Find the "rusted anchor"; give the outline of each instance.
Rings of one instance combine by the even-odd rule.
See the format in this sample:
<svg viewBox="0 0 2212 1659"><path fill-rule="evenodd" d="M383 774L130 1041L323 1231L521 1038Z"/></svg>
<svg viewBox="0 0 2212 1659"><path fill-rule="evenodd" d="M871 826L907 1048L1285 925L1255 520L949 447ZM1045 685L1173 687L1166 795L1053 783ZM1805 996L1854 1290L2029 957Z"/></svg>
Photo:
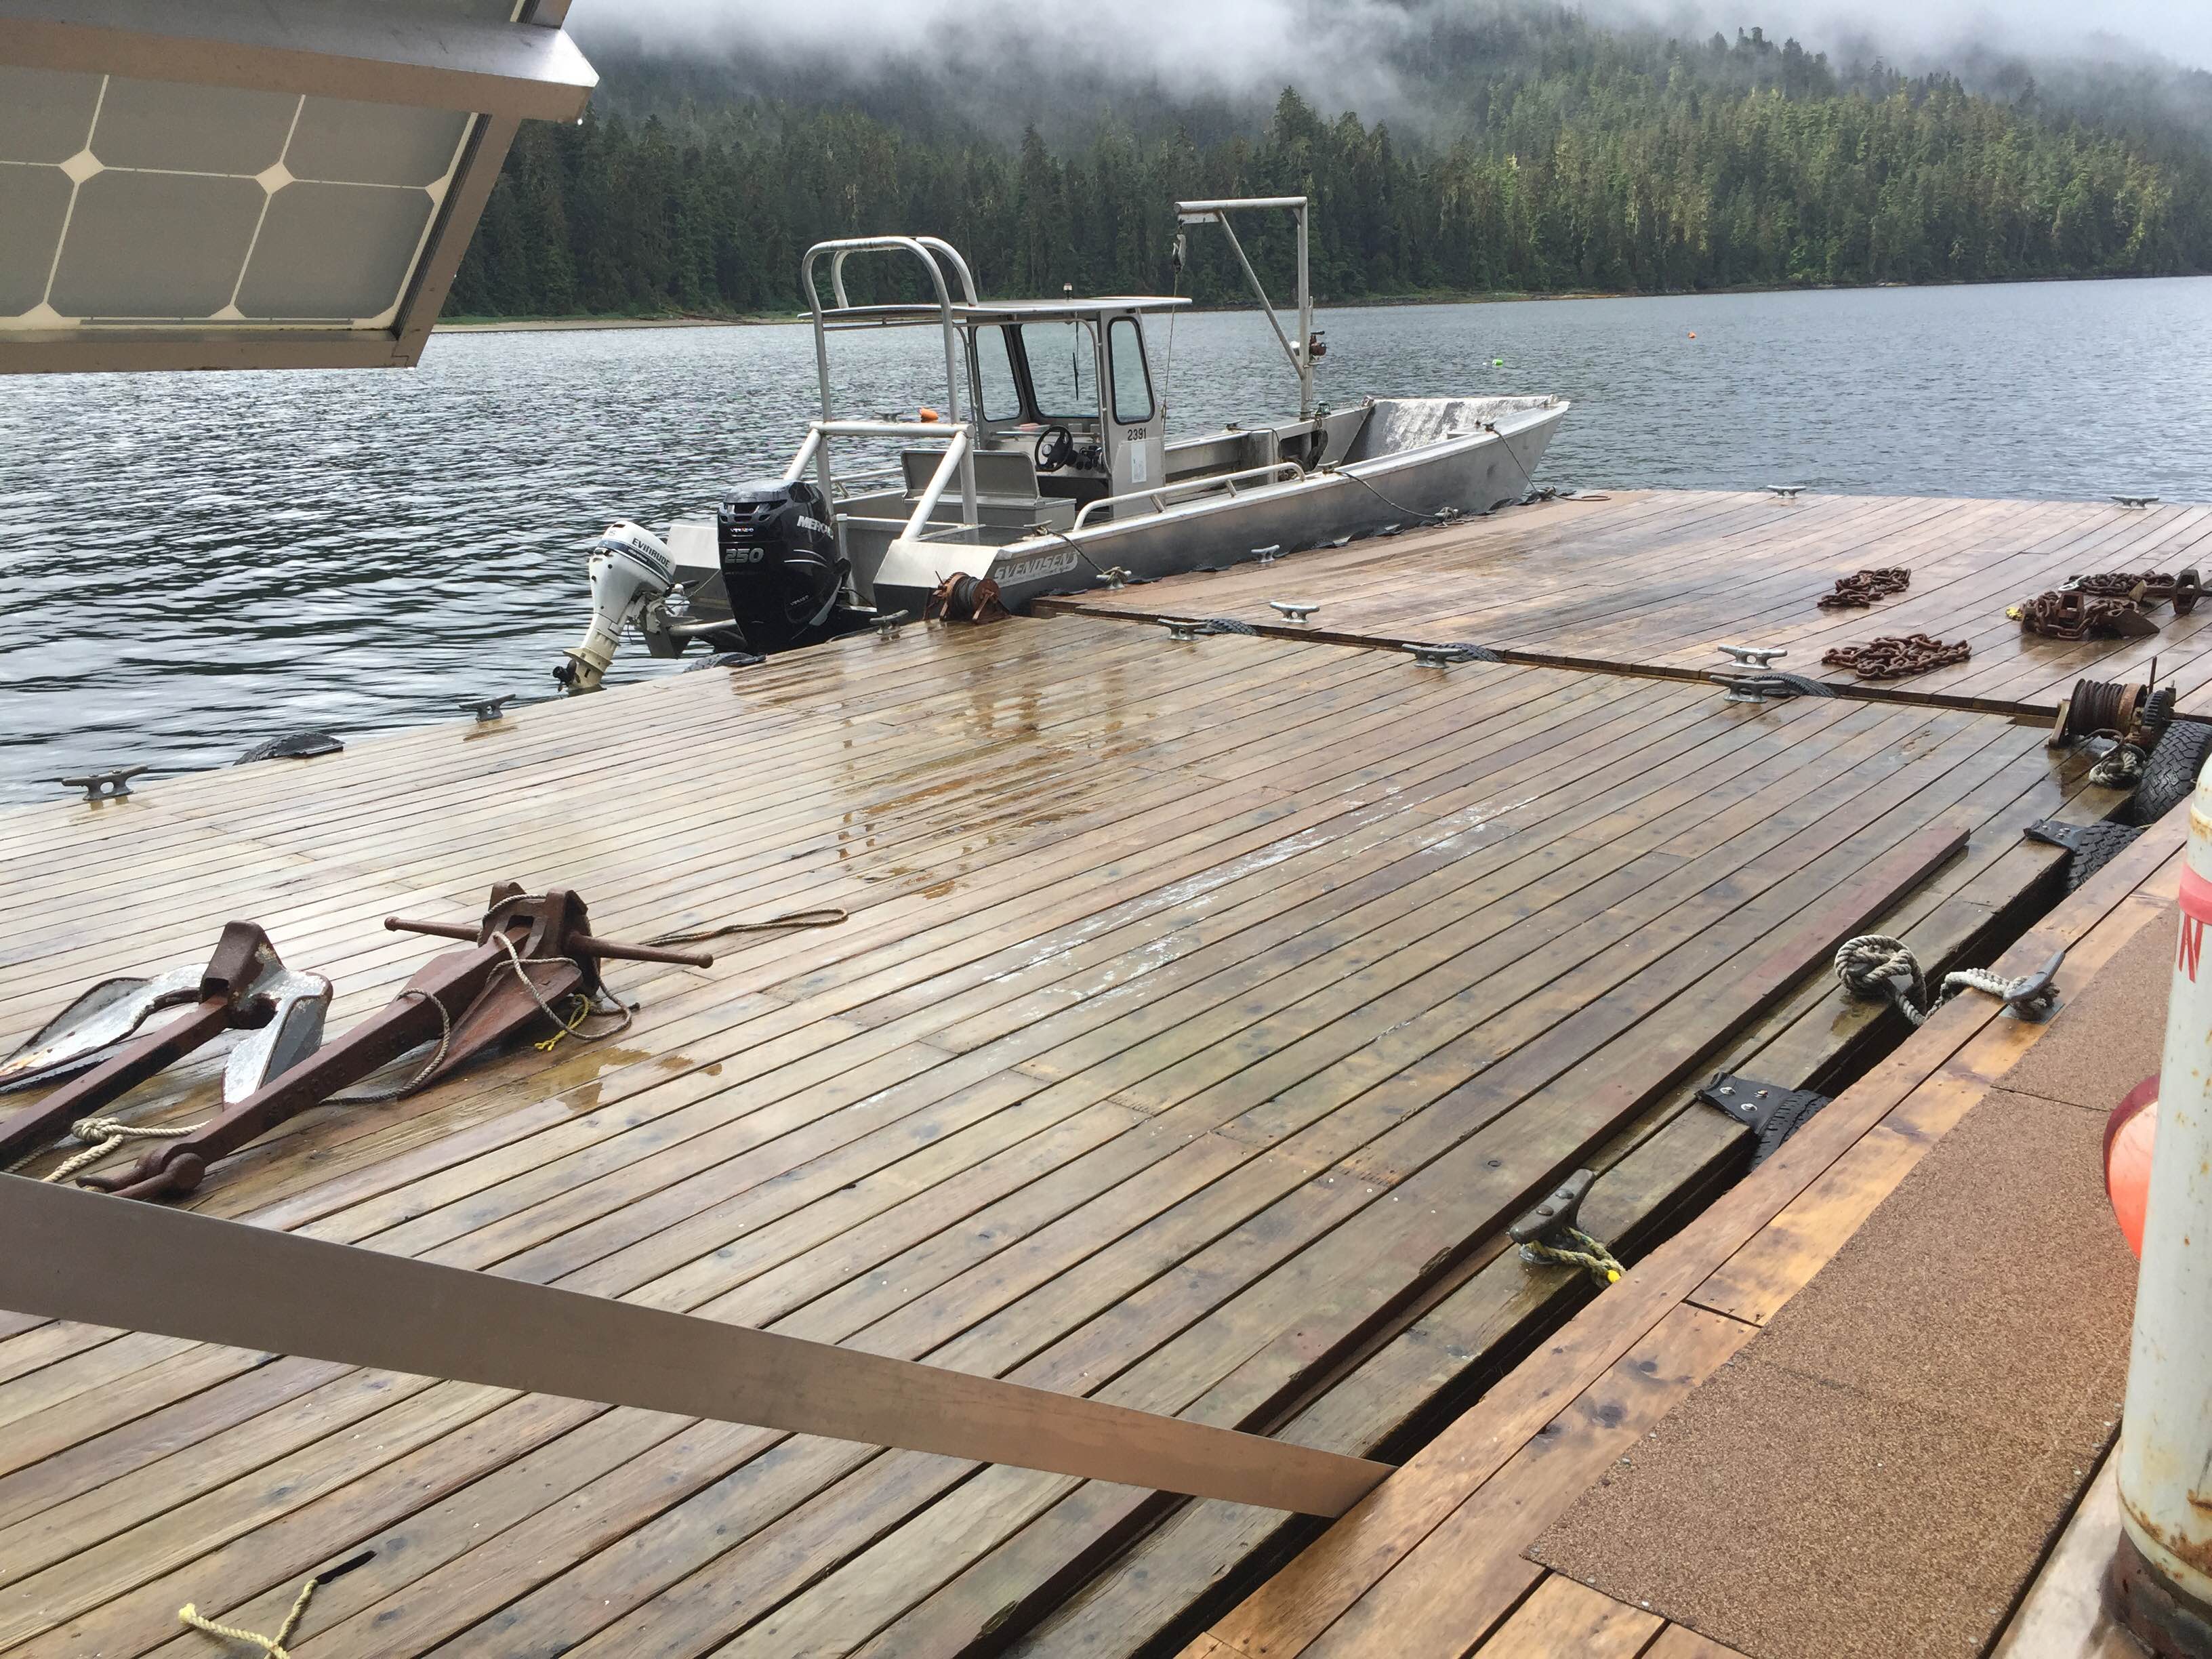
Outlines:
<svg viewBox="0 0 2212 1659"><path fill-rule="evenodd" d="M473 948L440 954L416 973L392 1003L188 1135L169 1141L121 1171L82 1177L82 1184L133 1199L192 1192L211 1164L417 1047L435 1041L439 1048L409 1087L432 1083L541 1018L566 1027L557 1005L577 994L595 999L605 994L598 968L602 958L709 967L714 958L702 953L621 944L591 935L585 904L574 892L558 890L533 896L508 882L495 887L482 921L476 927L387 917L386 927L470 941Z"/></svg>
<svg viewBox="0 0 2212 1659"><path fill-rule="evenodd" d="M313 1052L320 1040L332 988L321 975L286 969L264 931L251 922L228 923L204 969L183 969L149 980L111 979L92 988L0 1066L0 1088L26 1087L82 1074L0 1126L0 1168L16 1163L167 1066L229 1030L252 1033L230 1050L223 1078L226 1103L246 1099ZM155 1011L190 1001L191 1010L143 1037L125 1042Z"/></svg>

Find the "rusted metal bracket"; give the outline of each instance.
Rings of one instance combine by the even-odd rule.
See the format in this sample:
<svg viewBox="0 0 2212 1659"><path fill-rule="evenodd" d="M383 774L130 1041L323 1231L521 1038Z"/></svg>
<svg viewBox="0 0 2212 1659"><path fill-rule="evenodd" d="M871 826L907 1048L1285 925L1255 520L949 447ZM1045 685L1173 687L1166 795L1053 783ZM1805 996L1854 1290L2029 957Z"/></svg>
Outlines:
<svg viewBox="0 0 2212 1659"><path fill-rule="evenodd" d="M2200 573L2191 566L2172 574L2158 571L2114 571L2071 576L2057 592L2079 592L2098 599L2127 600L2140 608L2163 603L2171 605L2177 615L2191 615L2204 592Z"/></svg>
<svg viewBox="0 0 2212 1659"><path fill-rule="evenodd" d="M137 765L94 773L57 778L52 781L65 787L83 789L86 801L95 802L127 797L133 793L129 787L129 781L152 769L149 765Z"/></svg>
<svg viewBox="0 0 2212 1659"><path fill-rule="evenodd" d="M2147 637L2158 632L2158 624L2141 610L2133 599L2100 599L2080 588L2063 588L2045 592L2008 611L2026 632L2066 641L2080 641L2100 635L2110 637Z"/></svg>
<svg viewBox="0 0 2212 1659"><path fill-rule="evenodd" d="M1831 1102L1831 1097L1809 1089L1793 1089L1735 1074L1720 1073L1697 1091L1697 1098L1721 1110L1754 1133L1756 1143L1752 1165L1761 1164L1806 1121Z"/></svg>
<svg viewBox="0 0 2212 1659"><path fill-rule="evenodd" d="M1516 1243L1539 1243L1564 1230L1579 1227L1579 1208L1596 1179L1595 1170L1577 1170L1558 1186L1547 1198L1509 1226L1509 1237Z"/></svg>
<svg viewBox="0 0 2212 1659"><path fill-rule="evenodd" d="M474 948L443 953L419 969L392 1002L185 1136L168 1141L122 1171L82 1176L81 1184L131 1198L151 1198L194 1190L211 1164L417 1047L436 1041L440 1049L409 1086L425 1086L541 1018L560 1019L556 1005L579 993L595 999L604 994L598 968L601 958L708 966L714 958L702 953L620 944L591 935L585 906L577 894L559 890L532 896L511 882L495 888L482 921L475 927L387 917L387 928L467 940Z"/></svg>
<svg viewBox="0 0 2212 1659"><path fill-rule="evenodd" d="M204 969L179 970L150 980L111 980L92 988L0 1067L0 1086L26 1086L80 1073L33 1106L0 1123L0 1168L20 1161L173 1062L230 1030L251 1032L227 1057L223 1091L226 1103L242 1101L292 1068L319 1044L332 988L325 978L286 968L262 929L251 922L227 924ZM155 1011L187 1001L196 1006L146 1036L115 1047Z"/></svg>
<svg viewBox="0 0 2212 1659"><path fill-rule="evenodd" d="M1303 623L1310 619L1320 608L1319 604L1271 599L1268 602L1270 607L1293 623Z"/></svg>

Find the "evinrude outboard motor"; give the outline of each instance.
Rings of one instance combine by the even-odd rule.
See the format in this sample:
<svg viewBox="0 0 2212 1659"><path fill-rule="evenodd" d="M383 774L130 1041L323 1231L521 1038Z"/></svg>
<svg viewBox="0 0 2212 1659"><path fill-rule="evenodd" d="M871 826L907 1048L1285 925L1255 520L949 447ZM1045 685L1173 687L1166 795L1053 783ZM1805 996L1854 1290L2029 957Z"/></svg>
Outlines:
<svg viewBox="0 0 2212 1659"><path fill-rule="evenodd" d="M719 561L728 604L750 651L777 652L851 629L866 617L844 605L850 563L840 555L830 511L817 486L804 481L740 483L723 497L717 520Z"/></svg>
<svg viewBox="0 0 2212 1659"><path fill-rule="evenodd" d="M568 660L554 670L556 679L572 693L598 690L627 626L638 620L648 605L666 596L675 586L675 564L665 542L633 522L613 523L594 545L587 564L594 610L582 644L563 652Z"/></svg>

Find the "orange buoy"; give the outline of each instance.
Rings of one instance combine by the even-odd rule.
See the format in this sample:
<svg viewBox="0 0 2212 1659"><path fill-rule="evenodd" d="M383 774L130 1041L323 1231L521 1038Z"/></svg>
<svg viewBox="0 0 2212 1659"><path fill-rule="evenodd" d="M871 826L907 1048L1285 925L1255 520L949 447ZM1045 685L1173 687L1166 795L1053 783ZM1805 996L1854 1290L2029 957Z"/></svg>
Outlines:
<svg viewBox="0 0 2212 1659"><path fill-rule="evenodd" d="M1694 339L1698 337L1694 331L1691 331L1688 334L1689 339Z"/></svg>
<svg viewBox="0 0 2212 1659"><path fill-rule="evenodd" d="M919 420L925 423L937 422L942 418L939 410L932 407L923 405L919 411Z"/></svg>
<svg viewBox="0 0 2212 1659"><path fill-rule="evenodd" d="M2142 1254L2148 1194L2156 1129L2159 1077L2154 1075L2136 1086L2109 1116L2103 1139L2106 1183L2109 1198L2126 1242L2139 1260Z"/></svg>

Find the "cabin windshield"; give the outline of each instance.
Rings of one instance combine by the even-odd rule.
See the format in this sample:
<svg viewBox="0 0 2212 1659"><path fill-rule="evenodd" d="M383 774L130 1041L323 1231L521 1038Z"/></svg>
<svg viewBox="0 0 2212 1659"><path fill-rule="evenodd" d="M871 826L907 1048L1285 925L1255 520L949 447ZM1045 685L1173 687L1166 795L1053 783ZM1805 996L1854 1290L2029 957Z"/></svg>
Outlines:
<svg viewBox="0 0 2212 1659"><path fill-rule="evenodd" d="M993 326L969 330L976 366L981 416L988 422L1017 422L1022 418L1021 395L1003 328Z"/></svg>
<svg viewBox="0 0 2212 1659"><path fill-rule="evenodd" d="M1024 323L1019 326L1036 404L1035 414L1042 419L1095 419L1099 412L1099 401L1096 382L1097 346L1091 324L1072 320Z"/></svg>

